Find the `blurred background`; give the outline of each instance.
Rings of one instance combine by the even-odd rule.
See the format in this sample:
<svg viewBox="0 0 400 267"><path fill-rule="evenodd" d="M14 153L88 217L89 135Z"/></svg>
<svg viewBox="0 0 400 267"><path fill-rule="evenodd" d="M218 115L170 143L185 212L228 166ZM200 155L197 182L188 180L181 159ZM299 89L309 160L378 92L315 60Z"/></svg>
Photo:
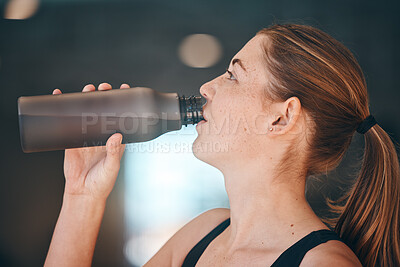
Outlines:
<svg viewBox="0 0 400 267"><path fill-rule="evenodd" d="M400 86L399 78L400 8L398 1L355 1L283 0L279 1L143 0L0 0L0 110L2 147L0 153L0 266L39 266L43 264L62 202L64 182L63 171L63 151L24 154L20 148L17 108L17 98L21 96L50 94L54 88L60 88L64 93L80 91L85 84L108 82L116 89L123 82L135 86L145 86L164 92L176 92L187 95L196 94L203 83L224 72L231 58L257 31L274 23L292 22L311 25L324 30L343 43L354 53L365 73L369 89L371 110L382 127L398 142L400 137L400 118L399 114ZM191 144L197 135L194 127L184 127L181 131L169 133L149 142L127 146L118 180L108 202L93 260L93 266L139 266L145 263L177 229L202 212L212 208L229 206L221 172L195 159L190 150ZM337 198L352 181L359 165L363 150L363 141L357 133L345 159L338 169L326 176L311 180L307 188L307 198L318 215L329 216L323 196Z"/></svg>

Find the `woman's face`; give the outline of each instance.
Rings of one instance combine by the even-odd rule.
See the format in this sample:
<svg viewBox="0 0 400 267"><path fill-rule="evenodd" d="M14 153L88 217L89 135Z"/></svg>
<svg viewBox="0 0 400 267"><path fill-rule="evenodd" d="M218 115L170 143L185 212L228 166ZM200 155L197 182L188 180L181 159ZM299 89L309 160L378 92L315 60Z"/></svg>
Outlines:
<svg viewBox="0 0 400 267"><path fill-rule="evenodd" d="M260 155L259 151L265 149L265 135L268 134L267 112L263 106L265 99L263 92L266 88L268 76L264 66L263 47L264 36L255 36L232 58L227 72L203 85L199 90L202 95L208 101L204 107L204 116L207 122L196 125L198 136L193 145L193 153L197 158L218 168L223 168L235 164L242 164Z"/></svg>

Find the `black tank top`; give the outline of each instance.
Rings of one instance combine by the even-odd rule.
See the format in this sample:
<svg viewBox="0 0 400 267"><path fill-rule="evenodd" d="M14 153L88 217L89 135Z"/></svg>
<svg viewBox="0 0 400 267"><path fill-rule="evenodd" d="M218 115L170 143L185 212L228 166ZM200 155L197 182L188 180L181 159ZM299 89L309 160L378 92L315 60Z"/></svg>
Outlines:
<svg viewBox="0 0 400 267"><path fill-rule="evenodd" d="M344 241L333 231L325 229L321 229L323 230L314 231L309 234L298 241L290 247L283 252L278 258L270 267L279 267L283 266L286 267L299 266L303 258L308 251L317 246L330 240L338 240L342 242ZM182 267L191 267L195 266L201 256L209 244L230 225L230 218L229 218L220 224L209 233L193 247L186 257L183 263Z"/></svg>

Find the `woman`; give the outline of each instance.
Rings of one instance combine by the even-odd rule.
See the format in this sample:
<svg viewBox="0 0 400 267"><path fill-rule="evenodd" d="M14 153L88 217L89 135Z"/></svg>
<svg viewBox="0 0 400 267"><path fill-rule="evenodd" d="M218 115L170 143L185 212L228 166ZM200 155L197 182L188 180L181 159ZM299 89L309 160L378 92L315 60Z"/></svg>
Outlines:
<svg viewBox="0 0 400 267"><path fill-rule="evenodd" d="M362 266L400 266L399 227L399 163L392 140L370 115L366 85L361 69L352 54L341 43L317 29L307 26L289 24L272 26L262 30L243 47L232 60L226 73L203 85L199 91L207 100L204 110L206 123L197 125L198 136L193 145L194 154L199 159L216 167L223 172L231 209L216 209L205 212L179 230L145 266L308 266ZM107 142L106 149L88 148L66 150L64 168L66 180L64 200L45 265L50 266L89 266L106 201L116 179L124 149L120 134L114 134ZM305 197L305 185L307 177L334 169L342 159L355 131L365 135L365 154L360 174L350 193L333 232L318 218L308 204ZM216 152L200 149L203 143L229 143L228 152ZM108 84L101 84L98 90L106 90L112 87ZM83 91L95 91L94 85L86 85ZM57 88L54 93L61 93Z"/></svg>

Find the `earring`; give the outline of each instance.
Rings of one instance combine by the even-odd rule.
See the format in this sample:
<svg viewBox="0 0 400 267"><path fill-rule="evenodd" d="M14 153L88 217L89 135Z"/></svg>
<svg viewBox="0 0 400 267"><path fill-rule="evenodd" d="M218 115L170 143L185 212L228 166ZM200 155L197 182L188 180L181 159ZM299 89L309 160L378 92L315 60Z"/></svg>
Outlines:
<svg viewBox="0 0 400 267"><path fill-rule="evenodd" d="M273 130L272 126L270 129L269 127L269 131L272 131Z"/></svg>

